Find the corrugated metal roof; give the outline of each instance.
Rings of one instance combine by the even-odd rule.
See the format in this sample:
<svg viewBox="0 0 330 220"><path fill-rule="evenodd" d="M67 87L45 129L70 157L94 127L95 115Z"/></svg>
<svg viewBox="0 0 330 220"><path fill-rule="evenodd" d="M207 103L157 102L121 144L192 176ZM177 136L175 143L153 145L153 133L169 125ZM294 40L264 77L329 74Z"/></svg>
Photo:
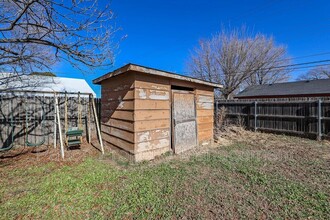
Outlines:
<svg viewBox="0 0 330 220"><path fill-rule="evenodd" d="M263 85L251 86L246 89L234 97L240 98L247 97L254 97L277 96L298 96L319 95L330 94L330 79L322 79L318 80L313 80L301 81L281 83L269 84Z"/></svg>
<svg viewBox="0 0 330 220"><path fill-rule="evenodd" d="M84 79L57 77L22 75L21 76L10 73L0 73L0 91L16 90L17 91L29 91L52 92L60 92L79 93L77 92L84 93L91 93L95 97L96 95L92 88L88 84Z"/></svg>
<svg viewBox="0 0 330 220"><path fill-rule="evenodd" d="M129 71L134 71L154 75L171 78L186 81L192 82L194 83L201 84L217 88L222 88L223 86L219 84L214 83L186 76L180 75L170 72L142 66L134 64L128 64L126 65L113 71L98 78L93 80L93 83L97 84L101 84L102 81Z"/></svg>

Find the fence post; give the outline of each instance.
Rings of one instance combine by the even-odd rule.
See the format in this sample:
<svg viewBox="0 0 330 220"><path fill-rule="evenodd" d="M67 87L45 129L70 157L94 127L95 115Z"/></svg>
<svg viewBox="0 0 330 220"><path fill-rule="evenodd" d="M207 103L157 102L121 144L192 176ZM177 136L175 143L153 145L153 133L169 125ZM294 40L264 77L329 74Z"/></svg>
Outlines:
<svg viewBox="0 0 330 220"><path fill-rule="evenodd" d="M257 129L257 101L255 101L254 104L254 130L256 133Z"/></svg>
<svg viewBox="0 0 330 220"><path fill-rule="evenodd" d="M62 136L62 130L61 126L60 115L59 106L58 97L56 96L55 100L56 106L56 110L57 122L59 133L60 144L61 154L62 159L64 159L64 148Z"/></svg>
<svg viewBox="0 0 330 220"><path fill-rule="evenodd" d="M215 115L217 115L218 111L218 99L216 102L216 111Z"/></svg>
<svg viewBox="0 0 330 220"><path fill-rule="evenodd" d="M320 141L322 140L322 104L321 99L318 99L318 119L317 117L318 121L318 129L317 140Z"/></svg>
<svg viewBox="0 0 330 220"><path fill-rule="evenodd" d="M53 140L54 144L54 148L56 148L57 140L57 115L56 108L57 110L56 101L57 98L55 92L54 94L54 142Z"/></svg>
<svg viewBox="0 0 330 220"><path fill-rule="evenodd" d="M92 106L94 114L94 118L96 126L97 133L99 140L100 145L101 147L101 151L103 155L104 153L104 149L103 142L101 134L100 123L99 125L99 120L96 110L95 104L95 100L92 94Z"/></svg>

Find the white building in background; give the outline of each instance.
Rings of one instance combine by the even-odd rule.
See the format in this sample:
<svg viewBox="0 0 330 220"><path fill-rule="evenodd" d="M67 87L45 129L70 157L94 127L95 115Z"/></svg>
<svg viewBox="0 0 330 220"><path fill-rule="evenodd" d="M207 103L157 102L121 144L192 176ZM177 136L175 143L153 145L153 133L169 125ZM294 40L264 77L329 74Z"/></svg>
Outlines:
<svg viewBox="0 0 330 220"><path fill-rule="evenodd" d="M58 77L42 76L32 75L22 75L20 76L16 74L8 73L0 73L0 92L9 91L29 91L52 92L58 92L79 93L77 92L84 93L89 93L96 97L96 94L86 81L83 79L72 78Z"/></svg>

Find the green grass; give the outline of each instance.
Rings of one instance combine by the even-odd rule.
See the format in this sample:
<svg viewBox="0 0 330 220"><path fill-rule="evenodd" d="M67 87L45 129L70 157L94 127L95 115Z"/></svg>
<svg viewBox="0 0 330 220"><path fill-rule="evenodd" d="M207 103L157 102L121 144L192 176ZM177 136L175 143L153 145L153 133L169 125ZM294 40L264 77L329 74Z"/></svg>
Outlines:
<svg viewBox="0 0 330 220"><path fill-rule="evenodd" d="M301 218L330 219L329 173L326 169L328 161L317 158L309 158L310 163L305 163L305 158L298 159L284 158L274 161L261 156L254 156L250 152L251 146L245 146L239 143L230 147L214 150L210 153L194 156L187 160L174 159L155 164L151 162L136 165L132 164L120 163L121 169L112 165L105 160L90 158L77 165L67 166L59 166L54 163L25 168L2 170L0 184L0 219L26 218L59 219L114 219L131 218L135 219L176 218L259 218L263 217L276 218ZM303 176L288 175L294 169ZM316 180L309 179L308 175L314 176Z"/></svg>

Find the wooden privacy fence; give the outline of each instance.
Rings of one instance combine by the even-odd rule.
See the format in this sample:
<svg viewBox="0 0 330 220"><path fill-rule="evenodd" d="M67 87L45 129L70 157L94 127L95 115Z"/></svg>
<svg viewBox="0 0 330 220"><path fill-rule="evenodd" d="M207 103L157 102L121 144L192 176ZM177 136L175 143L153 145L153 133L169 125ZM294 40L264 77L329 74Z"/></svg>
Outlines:
<svg viewBox="0 0 330 220"><path fill-rule="evenodd" d="M34 143L40 143L44 142L44 145L53 145L54 141L54 129L56 129L55 108L55 98L53 94L36 93L12 93L4 92L0 94L0 148L5 148L13 144L16 146L25 146L27 142ZM68 127L78 127L79 111L81 115L81 126L84 131L83 136L92 138L96 136L95 127L95 122L89 105L90 97L86 95L82 95L80 98L80 105L78 101L77 95L68 95L67 100L67 109L68 119L67 123ZM62 133L65 134L65 98L63 94L57 96L59 107L59 113L62 129ZM100 100L95 98L96 111L100 119ZM57 135L56 140L60 137Z"/></svg>
<svg viewBox="0 0 330 220"><path fill-rule="evenodd" d="M248 128L255 131L259 130L264 131L280 133L288 133L303 136L313 137L318 139L330 137L330 100L317 100L265 101L224 100L217 100L215 103L215 112L216 116L223 113L225 122L234 123L238 121Z"/></svg>

